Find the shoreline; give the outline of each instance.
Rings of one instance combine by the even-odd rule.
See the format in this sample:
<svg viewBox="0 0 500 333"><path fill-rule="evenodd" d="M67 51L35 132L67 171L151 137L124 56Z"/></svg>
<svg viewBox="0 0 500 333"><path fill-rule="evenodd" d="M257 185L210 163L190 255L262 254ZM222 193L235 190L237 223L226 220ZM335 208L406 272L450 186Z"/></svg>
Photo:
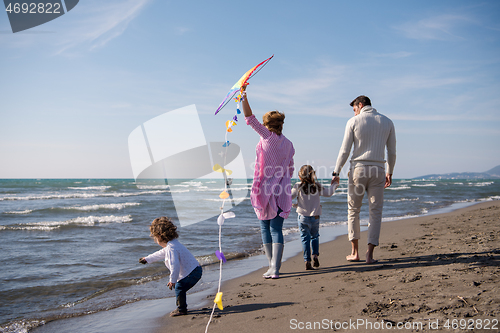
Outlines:
<svg viewBox="0 0 500 333"><path fill-rule="evenodd" d="M446 303L446 297L439 296L440 303L431 306L428 295L434 293L433 284L449 287L464 278L471 279L470 274L462 272L449 274L450 264L464 265L477 258L492 262L481 267L491 269L489 280L499 281L498 256L498 227L484 221L477 226L478 230L467 226L468 218L459 223L457 219L470 213L471 221L485 219L481 210L496 211L491 218L500 223L500 200L479 203L452 211L384 222L382 226L380 246L376 248L375 257L381 260L376 264L368 265L363 262L349 263L344 258L350 250L349 242L341 237L320 244L320 268L314 271L304 271L301 253L288 254L289 259L283 262L281 278L277 280L266 280L261 277L263 268L252 272L245 271L245 262L252 259L262 266L267 264L263 255L238 260L240 267L235 269L244 271L240 276L222 282L224 310L216 309L208 330L230 331L241 330L241 325L247 323L256 331L293 329L291 319L297 325L311 323L319 318L335 321L354 319L393 322L414 322L419 318L427 325L433 320L443 320L450 309L470 309L472 319L482 312L482 319L493 318L500 319L499 309L500 298L488 297L490 304L483 309L475 306L473 298L480 299L493 294L490 289L477 292L482 286L491 285L485 273L478 272L485 281L469 281L467 287L475 291L477 295L457 293L463 300L457 297L448 297L450 304L436 308L438 304ZM83 332L165 332L170 331L195 332L204 331L209 319L217 287L188 295L190 312L187 316L172 318L168 317L169 309L175 307L175 298L132 303L119 308L81 317L57 320L33 330L35 332L58 332L77 327ZM447 224L473 233L465 249L475 251L461 254L460 235L448 231L444 236L455 236L452 242L438 243L444 235L437 235L436 222L442 220ZM486 242L494 245L487 251L477 251L481 242L477 241L484 229L495 230ZM405 295L409 286L417 286L422 295ZM366 250L364 230L360 242L360 252ZM429 268L440 272L428 273ZM418 286L426 281L432 283Z"/></svg>
<svg viewBox="0 0 500 333"><path fill-rule="evenodd" d="M383 223L380 246L375 250L376 264L366 264L362 262L349 263L344 259L350 250L350 243L341 237L320 245L320 268L314 271L305 271L301 254L296 255L283 263L279 280L266 280L261 277L262 269L239 278L227 281L222 285L224 310L216 310L208 331L230 332L235 331L293 331L297 329L314 329L314 323L319 323L316 328L346 331L350 328L334 327L338 323L361 320L365 323L378 324L379 328L362 326L361 331L380 331L382 320L395 326L399 323L411 323L413 327L405 331L423 331L438 323L438 330L446 330L446 319L451 324L453 319L483 321L490 320L490 328L494 328L494 320L500 320L500 301L499 292L500 270L499 265L500 201L489 201L441 214L435 214ZM170 331L183 332L203 332L208 321L211 309L210 301L209 308L198 309L182 318L171 318L166 314L158 320L158 333ZM360 239L360 251L366 251L366 230ZM499 322L495 327L500 328Z"/></svg>

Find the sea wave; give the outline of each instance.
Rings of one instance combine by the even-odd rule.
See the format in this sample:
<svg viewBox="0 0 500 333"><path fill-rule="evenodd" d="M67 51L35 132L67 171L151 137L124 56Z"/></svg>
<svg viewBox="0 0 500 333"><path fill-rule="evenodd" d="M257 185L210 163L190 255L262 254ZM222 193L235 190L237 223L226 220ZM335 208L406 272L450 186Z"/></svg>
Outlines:
<svg viewBox="0 0 500 333"><path fill-rule="evenodd" d="M491 196L489 197L483 198L476 200L479 201L487 201L500 200L500 196Z"/></svg>
<svg viewBox="0 0 500 333"><path fill-rule="evenodd" d="M342 221L340 222L330 222L322 223L320 224L320 228L323 227L335 226L340 225L347 225L348 222L346 221Z"/></svg>
<svg viewBox="0 0 500 333"><path fill-rule="evenodd" d="M169 185L137 185L137 189L138 188L142 190L147 190L160 189L164 189L166 190L170 188Z"/></svg>
<svg viewBox="0 0 500 333"><path fill-rule="evenodd" d="M411 218L418 217L419 215L412 214L408 213L407 215L400 216L388 217L384 217L382 218L382 222L395 221L397 220Z"/></svg>
<svg viewBox="0 0 500 333"><path fill-rule="evenodd" d="M10 323L9 323L4 326L0 326L0 332L5 333L26 333L37 327L45 325L45 321L43 320L20 320Z"/></svg>
<svg viewBox="0 0 500 333"><path fill-rule="evenodd" d="M387 187L386 190L404 190L411 189L411 187L406 185L402 185L404 186L394 187ZM416 185L411 185L414 186Z"/></svg>
<svg viewBox="0 0 500 333"><path fill-rule="evenodd" d="M29 214L33 212L33 210L26 209L28 210L18 211L9 211L3 212L6 214Z"/></svg>
<svg viewBox="0 0 500 333"><path fill-rule="evenodd" d="M68 187L69 189L78 190L99 190L103 191L107 189L111 188L111 186L106 186L102 185L104 186L97 186L79 187Z"/></svg>
<svg viewBox="0 0 500 333"><path fill-rule="evenodd" d="M184 182L180 183L182 184L174 185L175 186L190 186L197 187L202 186L203 183L198 181L199 182L195 181L188 181Z"/></svg>
<svg viewBox="0 0 500 333"><path fill-rule="evenodd" d="M417 201L419 200L418 196L417 198L408 198L394 199L390 199L384 200L387 202L398 202L413 201Z"/></svg>
<svg viewBox="0 0 500 333"><path fill-rule="evenodd" d="M64 221L46 221L4 226L0 226L0 230L26 230L49 231L54 230L66 226L74 225L83 226L94 226L95 224L114 223L126 223L132 221L132 215L118 216L111 215L109 216L95 216L79 217L72 219Z"/></svg>
<svg viewBox="0 0 500 333"><path fill-rule="evenodd" d="M228 201L232 200L237 204L238 204L246 200L250 200L250 197L245 197L243 198L235 198L231 199L227 198L228 199L212 198L205 198L201 200L206 201L208 201L221 202L225 200Z"/></svg>
<svg viewBox="0 0 500 333"><path fill-rule="evenodd" d="M76 206L64 207L61 209L70 210L89 211L93 211L103 209L109 209L120 210L126 208L126 207L142 205L139 203L133 202L131 203L127 203L105 204L88 205L84 206Z"/></svg>
<svg viewBox="0 0 500 333"><path fill-rule="evenodd" d="M174 193L185 193L190 191L188 190L171 190L167 192Z"/></svg>
<svg viewBox="0 0 500 333"><path fill-rule="evenodd" d="M468 185L474 186L478 187L489 186L495 183L492 180L491 182L487 182L473 183L468 183Z"/></svg>
<svg viewBox="0 0 500 333"><path fill-rule="evenodd" d="M217 263L221 260L217 258L215 254L211 255L197 256L196 258L198 261L202 266L209 265L216 263ZM229 253L224 253L224 256L228 261L231 260L244 258L249 256L249 254L245 252L227 252Z"/></svg>
<svg viewBox="0 0 500 333"><path fill-rule="evenodd" d="M412 186L419 187L434 187L438 185L431 183L429 184L412 184Z"/></svg>
<svg viewBox="0 0 500 333"><path fill-rule="evenodd" d="M162 190L157 190L155 191L127 192L121 193L84 193L62 194L36 195L33 195L21 197L14 196L4 197L0 197L0 201L19 200L39 200L62 199L69 199L80 198L87 199L85 198L106 197L124 197L146 195L166 193L168 191Z"/></svg>

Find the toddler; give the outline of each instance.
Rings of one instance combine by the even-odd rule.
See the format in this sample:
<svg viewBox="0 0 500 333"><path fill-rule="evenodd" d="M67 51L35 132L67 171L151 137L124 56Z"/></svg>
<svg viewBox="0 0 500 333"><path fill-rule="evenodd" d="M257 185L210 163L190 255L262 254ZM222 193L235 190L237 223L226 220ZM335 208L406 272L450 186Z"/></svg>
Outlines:
<svg viewBox="0 0 500 333"><path fill-rule="evenodd" d="M151 237L153 237L156 243L162 247L162 249L145 257L139 259L140 263L145 264L163 260L170 273L170 278L168 286L170 290L175 289L177 309L171 312L169 316L173 317L187 314L187 309L186 292L190 289L199 281L202 275L202 269L195 257L191 254L187 248L178 241L177 227L171 221L168 217L155 218L150 227Z"/></svg>

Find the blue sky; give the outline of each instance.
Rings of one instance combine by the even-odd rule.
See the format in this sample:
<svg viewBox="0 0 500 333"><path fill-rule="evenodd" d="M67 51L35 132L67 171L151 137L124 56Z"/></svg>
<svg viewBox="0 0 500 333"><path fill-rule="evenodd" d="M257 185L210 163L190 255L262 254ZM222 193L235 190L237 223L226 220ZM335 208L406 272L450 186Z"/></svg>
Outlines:
<svg viewBox="0 0 500 333"><path fill-rule="evenodd" d="M259 119L266 111L277 109L286 113L284 133L294 144L296 169L306 163L333 169L341 145L346 122L354 114L349 104L356 96L364 94L370 97L374 107L394 121L397 135L397 159L394 178L408 178L433 173L484 171L500 164L500 21L500 1L251 1L84 0L60 18L26 31L12 34L6 12L0 14L0 178L133 178L128 151L128 136L137 127L156 116L192 104L196 105L207 142L224 141L225 122L234 115L235 103L230 103L217 116L213 114L223 97L244 72L274 53L272 61L251 80L248 90L250 104ZM253 162L258 136L241 120L229 139L241 146L246 165ZM187 123L184 135L192 135Z"/></svg>

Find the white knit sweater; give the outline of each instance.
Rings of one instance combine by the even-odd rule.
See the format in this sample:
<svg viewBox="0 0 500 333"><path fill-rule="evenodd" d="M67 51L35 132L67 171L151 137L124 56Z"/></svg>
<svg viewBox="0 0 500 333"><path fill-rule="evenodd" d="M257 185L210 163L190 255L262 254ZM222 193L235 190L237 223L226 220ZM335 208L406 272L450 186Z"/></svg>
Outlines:
<svg viewBox="0 0 500 333"><path fill-rule="evenodd" d="M387 162L388 166L387 173L392 174L396 159L396 136L393 122L387 117L377 112L377 110L370 106L364 106L361 110L359 115L352 117L347 123L343 141L334 170L338 175L348 158L352 147L354 146L352 156L350 161L352 169L358 166L376 166L385 167L384 151L387 146Z"/></svg>

